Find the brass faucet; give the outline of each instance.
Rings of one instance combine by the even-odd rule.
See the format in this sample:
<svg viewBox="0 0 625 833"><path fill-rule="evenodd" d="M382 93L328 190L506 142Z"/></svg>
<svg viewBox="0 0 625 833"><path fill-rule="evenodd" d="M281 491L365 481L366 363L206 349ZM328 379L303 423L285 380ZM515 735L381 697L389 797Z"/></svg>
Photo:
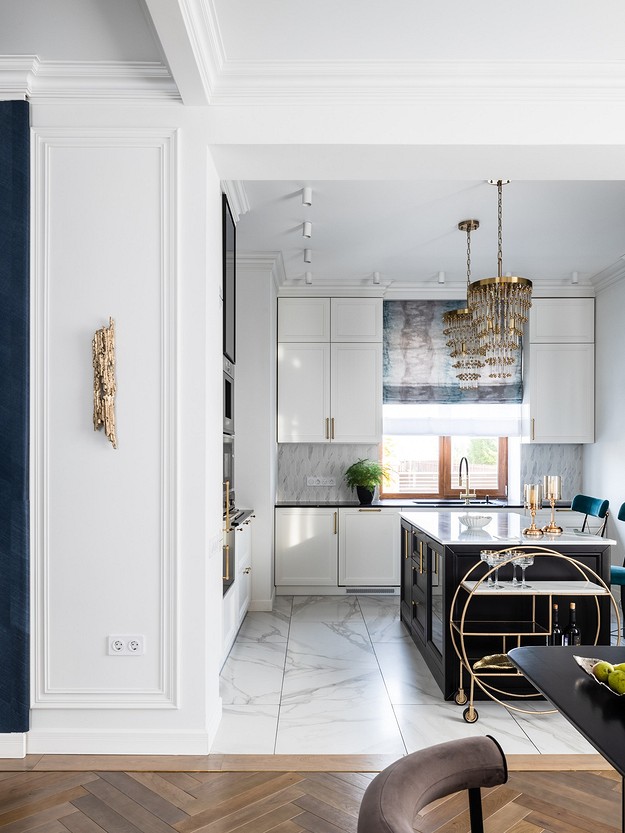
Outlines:
<svg viewBox="0 0 625 833"><path fill-rule="evenodd" d="M461 489L459 497L464 499L465 505L470 505L470 499L477 496L475 492L471 493L470 491L469 472L469 465L467 457L463 456L460 460L458 478ZM462 488L463 484L462 473L463 461L466 469L466 487L463 495Z"/></svg>

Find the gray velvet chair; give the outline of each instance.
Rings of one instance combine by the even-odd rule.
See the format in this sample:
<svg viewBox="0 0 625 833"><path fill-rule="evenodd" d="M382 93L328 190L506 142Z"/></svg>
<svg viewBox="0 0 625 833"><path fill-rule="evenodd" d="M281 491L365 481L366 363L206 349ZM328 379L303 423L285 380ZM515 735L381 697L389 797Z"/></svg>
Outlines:
<svg viewBox="0 0 625 833"><path fill-rule="evenodd" d="M483 823L480 788L504 784L508 777L505 755L496 740L488 735L457 740L436 745L405 756L392 764L377 775L365 791L358 818L358 833L414 833L413 821L417 813L432 801L462 790L468 790L471 833L483 833Z"/></svg>

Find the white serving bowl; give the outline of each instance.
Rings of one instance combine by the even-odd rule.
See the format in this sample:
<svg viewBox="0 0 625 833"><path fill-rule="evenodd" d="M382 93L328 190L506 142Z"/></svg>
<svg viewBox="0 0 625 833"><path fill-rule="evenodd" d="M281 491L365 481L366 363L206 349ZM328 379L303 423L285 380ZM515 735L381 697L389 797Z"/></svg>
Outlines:
<svg viewBox="0 0 625 833"><path fill-rule="evenodd" d="M459 520L461 524L465 526L469 529L480 529L488 525L488 523L492 520L492 516L472 514L472 515L467 514L467 515L460 516Z"/></svg>

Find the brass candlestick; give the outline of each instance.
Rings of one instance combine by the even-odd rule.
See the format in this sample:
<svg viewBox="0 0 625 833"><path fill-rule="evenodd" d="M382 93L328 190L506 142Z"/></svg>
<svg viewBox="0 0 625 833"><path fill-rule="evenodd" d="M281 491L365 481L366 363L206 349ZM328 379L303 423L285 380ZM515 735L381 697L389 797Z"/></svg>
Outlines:
<svg viewBox="0 0 625 833"><path fill-rule="evenodd" d="M555 524L555 501L561 499L561 476L549 475L544 477L544 489L545 495L550 502L551 508L551 516L550 523L543 528L543 533L558 535L562 534L563 529Z"/></svg>
<svg viewBox="0 0 625 833"><path fill-rule="evenodd" d="M536 511L542 506L542 488L541 484L525 484L524 489L524 502L527 509L529 509L531 517L531 526L522 530L523 535L534 537L543 537L543 530L536 527L535 522Z"/></svg>

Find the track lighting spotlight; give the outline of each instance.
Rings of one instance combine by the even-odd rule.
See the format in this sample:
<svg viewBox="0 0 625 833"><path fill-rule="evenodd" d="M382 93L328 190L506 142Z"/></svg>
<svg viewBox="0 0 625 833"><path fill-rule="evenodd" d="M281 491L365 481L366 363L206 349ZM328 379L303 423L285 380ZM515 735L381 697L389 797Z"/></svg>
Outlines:
<svg viewBox="0 0 625 833"><path fill-rule="evenodd" d="M312 272L306 270L305 275L305 283L308 285L312 285Z"/></svg>
<svg viewBox="0 0 625 833"><path fill-rule="evenodd" d="M302 204L306 206L312 206L312 187L304 187L302 191Z"/></svg>
<svg viewBox="0 0 625 833"><path fill-rule="evenodd" d="M438 274L438 283L442 285L443 284L445 284L446 275L444 271L439 271Z"/></svg>
<svg viewBox="0 0 625 833"><path fill-rule="evenodd" d="M312 223L307 221L303 223L303 237L307 238L311 238L312 234Z"/></svg>
<svg viewBox="0 0 625 833"><path fill-rule="evenodd" d="M312 261L312 251L309 247L304 250L304 262L309 263L313 262Z"/></svg>
<svg viewBox="0 0 625 833"><path fill-rule="evenodd" d="M579 281L578 271L573 271L571 277L571 282L573 285L577 285Z"/></svg>
<svg viewBox="0 0 625 833"><path fill-rule="evenodd" d="M374 285L379 285L380 283L380 272L378 271L374 271L372 281Z"/></svg>

